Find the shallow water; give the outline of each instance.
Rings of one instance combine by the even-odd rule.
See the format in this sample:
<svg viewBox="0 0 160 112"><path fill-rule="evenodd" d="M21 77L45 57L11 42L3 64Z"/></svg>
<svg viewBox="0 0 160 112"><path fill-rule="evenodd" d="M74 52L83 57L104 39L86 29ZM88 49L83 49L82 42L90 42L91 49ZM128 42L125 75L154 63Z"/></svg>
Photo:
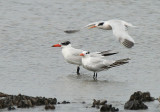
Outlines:
<svg viewBox="0 0 160 112"><path fill-rule="evenodd" d="M0 91L11 94L18 94L18 93L35 96L56 97L60 101L67 100L73 102L75 102L68 105L61 106L61 105L56 106L56 112L97 112L98 110L90 107L93 99L106 99L116 107L120 108L120 112L132 112L123 108L124 104L129 98L132 93L139 90L144 92L146 91L150 91L152 96L156 97L160 96L159 82L160 76L160 65L159 61L160 51L160 33L159 35L160 26L159 22L160 18L160 0L142 0L138 1L114 0L78 0L59 0L61 1L53 0L4 0L0 2L0 72L1 79L0 84ZM92 77L93 73L86 70L81 67L81 76L76 76L76 66L66 63L63 58L60 48L52 48L51 46L65 40L69 40L72 42L72 46L86 50L94 51L113 50L119 51L119 54L108 58L117 59L129 57L132 61L128 64L105 71L98 74L98 81L93 81ZM96 29L88 30L83 30L74 34L66 34L62 31L70 29L78 29L89 23L102 20L116 19L122 19L138 27L130 29L129 30L130 35L135 39L136 43L132 49L126 49L117 42L111 31L105 31ZM149 109L143 112L156 112L160 111L160 104L156 101L150 103L146 103L149 107ZM42 107L31 109L29 111L46 111ZM27 109L18 109L15 111L28 111ZM87 104L81 104L84 100Z"/></svg>

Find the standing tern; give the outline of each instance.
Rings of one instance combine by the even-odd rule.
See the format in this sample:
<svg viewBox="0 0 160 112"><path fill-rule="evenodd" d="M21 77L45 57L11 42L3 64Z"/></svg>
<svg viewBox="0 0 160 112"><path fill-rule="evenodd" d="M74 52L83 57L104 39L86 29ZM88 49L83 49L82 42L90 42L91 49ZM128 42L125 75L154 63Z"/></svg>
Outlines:
<svg viewBox="0 0 160 112"><path fill-rule="evenodd" d="M106 60L102 58L96 57L92 57L90 56L90 52L86 51L84 51L79 55L82 56L82 66L86 69L90 71L93 71L94 72L93 79L96 80L97 80L97 72L98 72L109 69L110 68L122 65L128 63L128 60L130 60L129 58L117 60L113 61L115 60Z"/></svg>
<svg viewBox="0 0 160 112"><path fill-rule="evenodd" d="M62 47L62 54L64 57L64 58L68 63L78 65L77 68L77 75L81 74L79 72L81 64L82 66L81 56L78 55L82 52L84 51L80 49L76 49L72 47L70 41L64 41L66 42L61 42L63 43L53 45L52 47Z"/></svg>
<svg viewBox="0 0 160 112"><path fill-rule="evenodd" d="M128 27L136 27L134 26L130 23L126 22L122 20L110 20L106 21L100 21L92 23L89 24L82 28L78 30L67 30L63 32L70 33L74 33L79 31L84 28L88 28L89 29L93 28L97 28L105 30L113 30L113 34L119 41L119 42L127 48L131 48L133 47L135 42L131 36L129 35L127 31Z"/></svg>
<svg viewBox="0 0 160 112"><path fill-rule="evenodd" d="M77 68L77 75L81 74L79 73L80 67L82 64L82 56L78 55L84 51L80 49L76 49L71 46L71 42L69 41L64 41L66 42L61 42L63 43L53 45L52 47L61 47L62 49L62 54L64 57L64 58L68 63L78 65ZM119 53L117 52L111 52L111 50L107 50L109 51L97 52L90 53L91 57L96 57L103 58L104 56L108 56Z"/></svg>

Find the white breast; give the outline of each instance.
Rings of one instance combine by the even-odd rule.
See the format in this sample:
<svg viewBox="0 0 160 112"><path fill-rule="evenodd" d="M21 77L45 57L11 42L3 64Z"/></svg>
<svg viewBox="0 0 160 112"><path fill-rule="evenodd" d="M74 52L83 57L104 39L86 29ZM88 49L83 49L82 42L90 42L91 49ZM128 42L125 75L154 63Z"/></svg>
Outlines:
<svg viewBox="0 0 160 112"><path fill-rule="evenodd" d="M76 49L75 49L71 47L69 48L65 47L67 48L62 48L62 53L64 57L64 58L67 62L72 64L81 65L82 63L81 58L82 58L79 54L83 51Z"/></svg>

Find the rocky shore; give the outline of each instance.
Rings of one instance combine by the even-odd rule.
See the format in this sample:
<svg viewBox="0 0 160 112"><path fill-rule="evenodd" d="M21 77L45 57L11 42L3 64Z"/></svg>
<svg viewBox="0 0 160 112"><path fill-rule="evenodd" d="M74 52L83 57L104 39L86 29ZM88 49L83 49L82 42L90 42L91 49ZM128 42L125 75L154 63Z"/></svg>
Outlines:
<svg viewBox="0 0 160 112"><path fill-rule="evenodd" d="M19 94L17 95L11 95L3 93L0 92L0 109L4 109L7 108L9 110L15 110L17 108L29 108L37 106L44 106L44 109L47 110L52 109L53 111L56 107L54 106L57 104L70 104L70 102L69 101L57 102L57 99L55 98L36 97L35 97L24 95ZM144 92L138 91L136 92L135 92L131 95L129 100L125 103L124 108L124 109L133 110L148 109L148 106L144 104L144 102L148 102L156 100L160 101L160 98L155 99L153 96L152 98L149 92ZM100 112L117 112L120 110L117 108L112 106L112 104L108 104L107 100L102 100L102 101L94 99L91 107L94 108L99 109ZM85 102L82 103L85 104Z"/></svg>
<svg viewBox="0 0 160 112"><path fill-rule="evenodd" d="M119 109L112 106L112 104L107 104L107 100L99 101L101 100L95 100L94 98L92 105L93 108L95 108L99 109L100 107L100 112L118 112L119 110Z"/></svg>
<svg viewBox="0 0 160 112"><path fill-rule="evenodd" d="M23 95L19 94L20 95L10 95L2 93L0 93L0 109L8 108L8 110L12 110L17 109L14 107L21 108L28 108L36 106L40 106L44 105L45 107L43 108L48 109L55 109L55 106L53 105L57 104L57 99L55 98L51 98L39 97L35 97Z"/></svg>

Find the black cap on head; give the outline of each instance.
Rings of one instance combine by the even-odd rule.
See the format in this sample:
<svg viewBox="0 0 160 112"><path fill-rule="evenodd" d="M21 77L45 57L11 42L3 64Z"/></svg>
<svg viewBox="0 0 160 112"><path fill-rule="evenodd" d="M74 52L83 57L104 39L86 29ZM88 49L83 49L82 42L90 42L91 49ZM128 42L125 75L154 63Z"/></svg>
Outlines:
<svg viewBox="0 0 160 112"><path fill-rule="evenodd" d="M61 45L68 45L72 42L68 41L64 41L66 42L62 42Z"/></svg>
<svg viewBox="0 0 160 112"><path fill-rule="evenodd" d="M97 25L100 26L101 26L105 23L103 22L102 22Z"/></svg>

